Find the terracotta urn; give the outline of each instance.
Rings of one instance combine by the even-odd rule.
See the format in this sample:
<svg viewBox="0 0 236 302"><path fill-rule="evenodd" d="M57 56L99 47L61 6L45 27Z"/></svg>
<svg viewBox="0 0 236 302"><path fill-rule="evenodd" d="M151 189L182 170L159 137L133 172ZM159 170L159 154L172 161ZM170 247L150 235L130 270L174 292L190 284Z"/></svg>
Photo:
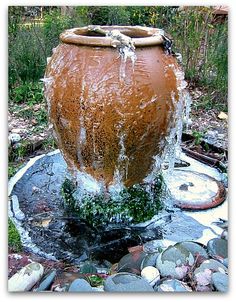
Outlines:
<svg viewBox="0 0 236 302"><path fill-rule="evenodd" d="M60 44L55 48L47 66L44 80L45 86L45 95L47 100L50 120L53 125L58 145L70 169L76 173L78 170L89 174L97 180L102 181L108 186L114 183L117 179L127 186L142 182L145 177L152 171L156 155L161 156L164 151L167 137L176 125L176 110L180 98L181 70L175 57L167 51L162 29L134 26L89 26L67 30L60 35Z"/></svg>

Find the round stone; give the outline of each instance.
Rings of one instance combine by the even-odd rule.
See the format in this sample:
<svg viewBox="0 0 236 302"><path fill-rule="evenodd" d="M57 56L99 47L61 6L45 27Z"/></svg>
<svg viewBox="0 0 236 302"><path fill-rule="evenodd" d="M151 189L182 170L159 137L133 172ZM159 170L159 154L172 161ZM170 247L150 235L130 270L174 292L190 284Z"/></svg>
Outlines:
<svg viewBox="0 0 236 302"><path fill-rule="evenodd" d="M208 259L210 260L205 260L199 267L195 269L193 276L193 280L195 281L196 285L196 291L212 291L212 285L211 287L212 281L212 275L214 272L218 272L224 274L227 272L227 268L224 265L217 261L213 259Z"/></svg>
<svg viewBox="0 0 236 302"><path fill-rule="evenodd" d="M75 279L71 284L68 291L71 292L89 292L93 291L93 288L91 286L86 280L82 279Z"/></svg>
<svg viewBox="0 0 236 302"><path fill-rule="evenodd" d="M186 275L189 270L189 268L193 265L194 261L194 258L190 251L185 248L186 247L180 246L171 246L168 248L158 256L156 263L156 267L158 268L160 272L162 277L171 277L177 279L183 279Z"/></svg>
<svg viewBox="0 0 236 302"><path fill-rule="evenodd" d="M134 274L124 273L119 273L112 275L107 278L104 283L104 290L110 292L154 292L154 291L151 285L143 278Z"/></svg>
<svg viewBox="0 0 236 302"><path fill-rule="evenodd" d="M152 286L154 286L159 279L160 281L160 273L158 269L152 266L148 266L146 267L141 271L141 275L144 279L148 281L148 283Z"/></svg>
<svg viewBox="0 0 236 302"><path fill-rule="evenodd" d="M215 271L223 272L227 272L227 267L225 266L221 263L220 262L213 259L208 259L210 260L205 260L199 267L195 269L194 274L198 273L198 272L203 270L205 269L209 269Z"/></svg>
<svg viewBox="0 0 236 302"><path fill-rule="evenodd" d="M224 274L225 273L216 272L212 274L212 282L214 286L216 289L217 290L221 292L226 292L228 289L228 275Z"/></svg>
<svg viewBox="0 0 236 302"><path fill-rule="evenodd" d="M187 284L176 279L169 279L171 280L166 280L164 281L159 285L154 288L155 291L162 292L191 292L192 290Z"/></svg>
<svg viewBox="0 0 236 302"><path fill-rule="evenodd" d="M225 189L223 185L211 176L205 174L192 171L188 171L179 169L174 169L172 173L167 182L167 186L174 200L175 205L183 209L206 209L214 207L222 203L225 199Z"/></svg>
<svg viewBox="0 0 236 302"><path fill-rule="evenodd" d="M139 251L137 252L130 253L122 257L118 264L118 271L121 272L128 272L136 274L140 274L141 270L141 264L144 258L144 257L148 254L142 251Z"/></svg>
<svg viewBox="0 0 236 302"><path fill-rule="evenodd" d="M147 255L146 255L142 261L141 266L141 270L142 270L146 267L152 266L155 267L157 258L160 254L159 252L154 252L156 253L150 253Z"/></svg>
<svg viewBox="0 0 236 302"><path fill-rule="evenodd" d="M191 252L191 253L195 258L201 256L199 257L204 258L204 260L209 258L207 253L203 246L202 247L199 243L188 241L184 241L179 243L178 243L174 246L182 246L187 249L187 250Z"/></svg>
<svg viewBox="0 0 236 302"><path fill-rule="evenodd" d="M208 253L212 258L220 260L220 259L224 259L228 257L228 245L227 240L218 238L214 238L209 241L208 240L207 247Z"/></svg>

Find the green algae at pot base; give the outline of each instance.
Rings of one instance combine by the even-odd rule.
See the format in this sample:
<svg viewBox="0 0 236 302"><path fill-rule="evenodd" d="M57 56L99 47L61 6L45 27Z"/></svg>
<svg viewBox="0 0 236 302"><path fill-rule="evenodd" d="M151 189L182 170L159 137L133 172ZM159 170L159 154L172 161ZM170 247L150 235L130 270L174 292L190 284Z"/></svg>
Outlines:
<svg viewBox="0 0 236 302"><path fill-rule="evenodd" d="M65 179L61 190L64 201L64 207L67 214L73 214L86 221L91 225L96 227L105 225L109 223L116 223L120 222L125 223L139 223L150 219L160 211L163 207L161 199L165 187L162 175L157 175L148 193L146 186L140 184L134 185L128 188L124 188L114 199L111 195L103 193L95 195L86 194L78 201L76 198L76 186L70 179Z"/></svg>

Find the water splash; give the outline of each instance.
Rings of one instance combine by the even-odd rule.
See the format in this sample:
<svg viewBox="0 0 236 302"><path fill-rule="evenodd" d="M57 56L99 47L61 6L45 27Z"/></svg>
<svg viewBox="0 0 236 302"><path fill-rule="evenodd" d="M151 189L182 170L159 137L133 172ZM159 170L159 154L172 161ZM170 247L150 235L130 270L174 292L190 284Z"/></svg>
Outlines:
<svg viewBox="0 0 236 302"><path fill-rule="evenodd" d="M186 91L185 96L185 115L184 119L186 124L186 130L188 130L190 123L190 116L192 101L192 99L189 93L189 92Z"/></svg>
<svg viewBox="0 0 236 302"><path fill-rule="evenodd" d="M126 65L127 59L130 59L132 63L132 72L134 72L135 62L137 58L137 57L134 50L126 46L122 47L120 47L119 50L120 55L121 59L120 68L119 75L120 73L120 80L123 81L125 79L126 75Z"/></svg>
<svg viewBox="0 0 236 302"><path fill-rule="evenodd" d="M162 146L165 146L162 154L153 157L154 161L152 172L144 179L144 182L148 184L152 182L156 175L164 170L166 179L168 179L168 176L172 174L174 167L176 159L180 157L182 151L181 146L183 126L183 121L186 120L188 121L191 108L191 104L192 100L186 88L187 87L187 83L184 78L184 73L181 69L177 69L174 64L169 64L165 69L171 68L174 72L176 78L177 84L177 95L172 90L171 96L172 102L174 109L174 115L170 118L172 119L172 123L169 128L169 134L165 137L165 141L161 141ZM167 205L171 206L168 196L163 196L163 201L164 199L168 200Z"/></svg>

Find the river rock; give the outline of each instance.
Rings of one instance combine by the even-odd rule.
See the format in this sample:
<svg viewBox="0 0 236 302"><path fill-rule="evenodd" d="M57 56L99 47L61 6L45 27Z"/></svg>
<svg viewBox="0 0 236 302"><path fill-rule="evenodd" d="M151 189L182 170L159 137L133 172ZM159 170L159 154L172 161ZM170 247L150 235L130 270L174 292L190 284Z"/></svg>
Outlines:
<svg viewBox="0 0 236 302"><path fill-rule="evenodd" d="M93 288L91 286L86 280L82 279L75 279L71 284L68 291L71 292L92 292L93 290Z"/></svg>
<svg viewBox="0 0 236 302"><path fill-rule="evenodd" d="M215 272L219 272L223 274L227 273L227 269L224 265L217 261L213 259L208 259L210 260L205 260L199 267L195 269L193 276L193 280L195 281L196 285L196 291L212 291L212 274Z"/></svg>
<svg viewBox="0 0 236 302"><path fill-rule="evenodd" d="M141 270L142 270L146 267L151 266L155 267L157 258L160 254L159 252L153 252L155 253L150 253L146 255L142 261L140 268L141 266Z"/></svg>
<svg viewBox="0 0 236 302"><path fill-rule="evenodd" d="M154 291L151 285L143 278L134 274L128 273L119 273L112 275L107 278L104 283L104 290L110 292L154 292Z"/></svg>
<svg viewBox="0 0 236 302"><path fill-rule="evenodd" d="M164 281L160 284L158 286L154 287L154 290L160 292L192 292L192 290L187 284L176 279L169 279Z"/></svg>
<svg viewBox="0 0 236 302"><path fill-rule="evenodd" d="M158 269L152 266L148 266L143 269L142 268L141 275L151 286L153 286L158 282L156 281L160 280L160 273Z"/></svg>
<svg viewBox="0 0 236 302"><path fill-rule="evenodd" d="M118 271L121 272L128 272L136 274L140 274L141 270L141 264L144 258L144 257L148 254L142 251L138 251L136 252L130 253L122 257L118 264Z"/></svg>
<svg viewBox="0 0 236 302"><path fill-rule="evenodd" d="M174 246L182 246L191 252L191 254L194 256L195 260L197 256L202 258L202 260L205 260L209 258L209 257L205 249L198 243L190 241L184 241L179 243L178 243Z"/></svg>
<svg viewBox="0 0 236 302"><path fill-rule="evenodd" d="M216 289L217 290L221 292L226 292L228 289L228 275L224 274L225 273L216 272L212 274L212 282L214 286Z"/></svg>
<svg viewBox="0 0 236 302"><path fill-rule="evenodd" d="M185 248L185 247L176 245L178 246L171 246L168 248L158 256L156 263L156 267L158 268L160 272L162 277L171 277L177 279L183 279L186 275L189 270L189 268L193 265L194 261L194 258L190 251Z"/></svg>
<svg viewBox="0 0 236 302"><path fill-rule="evenodd" d="M217 260L222 260L228 257L228 244L226 240L224 239L218 238L214 238L210 240L209 239L207 246L208 254L213 258Z"/></svg>
<svg viewBox="0 0 236 302"><path fill-rule="evenodd" d="M17 292L28 291L39 281L43 274L44 270L43 266L40 264L36 262L32 262L24 267L18 272L11 277L8 281L8 291L11 292Z"/></svg>
<svg viewBox="0 0 236 302"><path fill-rule="evenodd" d="M50 288L51 284L52 284L54 279L55 279L56 275L56 271L52 271L52 272L48 274L40 284L39 286L36 290L37 292L44 291Z"/></svg>

